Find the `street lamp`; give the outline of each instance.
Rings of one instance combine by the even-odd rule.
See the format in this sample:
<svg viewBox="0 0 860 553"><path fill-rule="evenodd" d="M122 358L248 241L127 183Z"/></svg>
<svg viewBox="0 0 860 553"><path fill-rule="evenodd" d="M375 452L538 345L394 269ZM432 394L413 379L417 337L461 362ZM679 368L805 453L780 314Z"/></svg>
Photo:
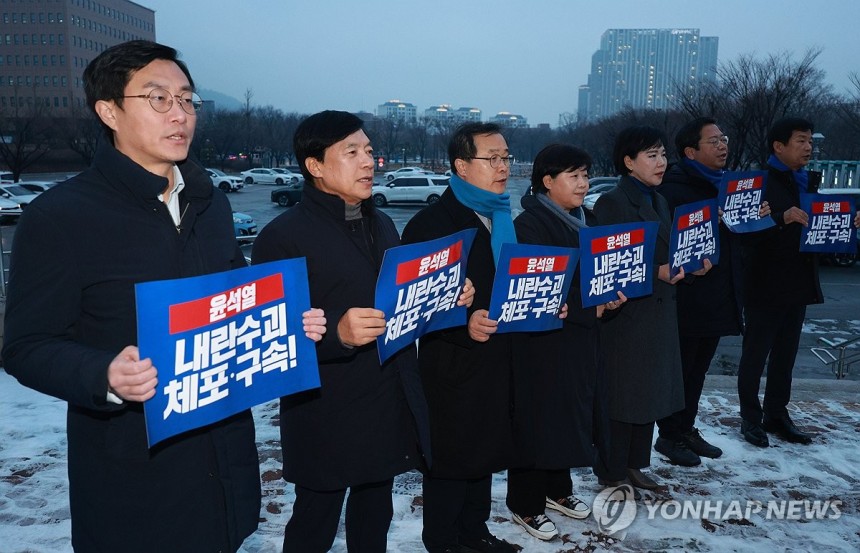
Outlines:
<svg viewBox="0 0 860 553"><path fill-rule="evenodd" d="M819 160L820 152L821 154L820 146L823 141L825 137L822 133L817 132L812 135L813 145L813 160Z"/></svg>

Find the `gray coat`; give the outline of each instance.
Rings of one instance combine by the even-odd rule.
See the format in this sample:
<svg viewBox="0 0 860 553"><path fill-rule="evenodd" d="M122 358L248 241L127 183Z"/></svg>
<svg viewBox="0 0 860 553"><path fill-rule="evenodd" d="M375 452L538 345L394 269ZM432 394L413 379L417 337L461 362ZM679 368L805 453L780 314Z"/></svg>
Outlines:
<svg viewBox="0 0 860 553"><path fill-rule="evenodd" d="M668 262L669 235L671 223L667 201L658 193L654 193L654 206L630 177L623 177L616 188L600 197L594 208L599 224L605 225L644 221L656 221L660 223L653 267L653 293L649 296L629 300L615 313L607 317L601 330L601 347L603 351L609 391L609 415L611 419L629 423L640 424L652 422L684 408L683 380L678 339L675 288L657 278L657 267Z"/></svg>

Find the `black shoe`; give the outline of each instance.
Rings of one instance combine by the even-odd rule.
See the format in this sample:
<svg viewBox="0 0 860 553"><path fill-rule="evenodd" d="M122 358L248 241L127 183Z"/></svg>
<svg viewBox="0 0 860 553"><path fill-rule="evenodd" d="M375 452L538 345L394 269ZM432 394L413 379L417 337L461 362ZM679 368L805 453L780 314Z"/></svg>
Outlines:
<svg viewBox="0 0 860 553"><path fill-rule="evenodd" d="M460 541L461 551L464 553L517 553L517 549L511 544L503 540L497 538L490 533L486 536L476 540L472 540L461 538Z"/></svg>
<svg viewBox="0 0 860 553"><path fill-rule="evenodd" d="M762 427L766 432L774 433L784 440L793 443L807 445L812 442L812 435L802 432L796 427L787 414L780 417L770 417L765 414Z"/></svg>
<svg viewBox="0 0 860 553"><path fill-rule="evenodd" d="M688 446L684 440L672 441L666 438L658 437L654 445L654 449L668 458L671 463L677 465L690 467L700 465L701 461L700 457L693 451Z"/></svg>
<svg viewBox="0 0 860 553"><path fill-rule="evenodd" d="M755 446L763 448L769 447L769 442L768 437L761 425L744 420L741 421L741 431L745 440Z"/></svg>
<svg viewBox="0 0 860 553"><path fill-rule="evenodd" d="M627 471L629 481L634 487L649 490L656 490L662 486L648 475L643 473L638 469L632 469L628 468Z"/></svg>
<svg viewBox="0 0 860 553"><path fill-rule="evenodd" d="M707 442L702 436L698 429L694 428L689 432L684 434L682 437L691 451L702 457L715 458L719 458L723 453L721 449Z"/></svg>

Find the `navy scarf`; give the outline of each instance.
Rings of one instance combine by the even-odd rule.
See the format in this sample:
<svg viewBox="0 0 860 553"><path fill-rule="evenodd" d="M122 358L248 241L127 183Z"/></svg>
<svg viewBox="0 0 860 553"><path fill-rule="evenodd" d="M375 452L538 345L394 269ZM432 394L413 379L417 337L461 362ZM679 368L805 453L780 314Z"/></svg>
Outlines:
<svg viewBox="0 0 860 553"><path fill-rule="evenodd" d="M685 158L681 160L686 166L692 170L698 175L712 184L717 189L723 177L724 171L721 169L714 170L695 160Z"/></svg>
<svg viewBox="0 0 860 553"><path fill-rule="evenodd" d="M775 154L771 154L767 161L768 165L778 170L786 172L790 170L801 191L805 193L808 191L808 172L803 168L796 171L792 170L778 159Z"/></svg>

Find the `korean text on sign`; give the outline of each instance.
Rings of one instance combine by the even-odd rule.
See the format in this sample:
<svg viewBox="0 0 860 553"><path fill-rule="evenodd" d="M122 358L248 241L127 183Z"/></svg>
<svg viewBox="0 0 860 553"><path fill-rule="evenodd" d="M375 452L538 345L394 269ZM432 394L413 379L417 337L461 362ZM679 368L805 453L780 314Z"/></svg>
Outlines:
<svg viewBox="0 0 860 553"><path fill-rule="evenodd" d="M801 238L800 251L808 252L856 254L857 250L857 231L853 224L856 211L855 199L847 194L800 194L800 208L809 214L809 224L801 230Z"/></svg>
<svg viewBox="0 0 860 553"><path fill-rule="evenodd" d="M774 223L770 217L759 218L759 210L764 199L767 176L767 171L747 171L745 172L725 172L720 185L718 204L723 211L722 220L729 230L736 233L753 232L774 226Z"/></svg>
<svg viewBox="0 0 860 553"><path fill-rule="evenodd" d="M673 277L683 268L685 272L692 272L703 268L705 259L710 260L712 264L717 264L719 256L719 237L716 200L708 200L680 206L676 208L670 240L670 273Z"/></svg>

